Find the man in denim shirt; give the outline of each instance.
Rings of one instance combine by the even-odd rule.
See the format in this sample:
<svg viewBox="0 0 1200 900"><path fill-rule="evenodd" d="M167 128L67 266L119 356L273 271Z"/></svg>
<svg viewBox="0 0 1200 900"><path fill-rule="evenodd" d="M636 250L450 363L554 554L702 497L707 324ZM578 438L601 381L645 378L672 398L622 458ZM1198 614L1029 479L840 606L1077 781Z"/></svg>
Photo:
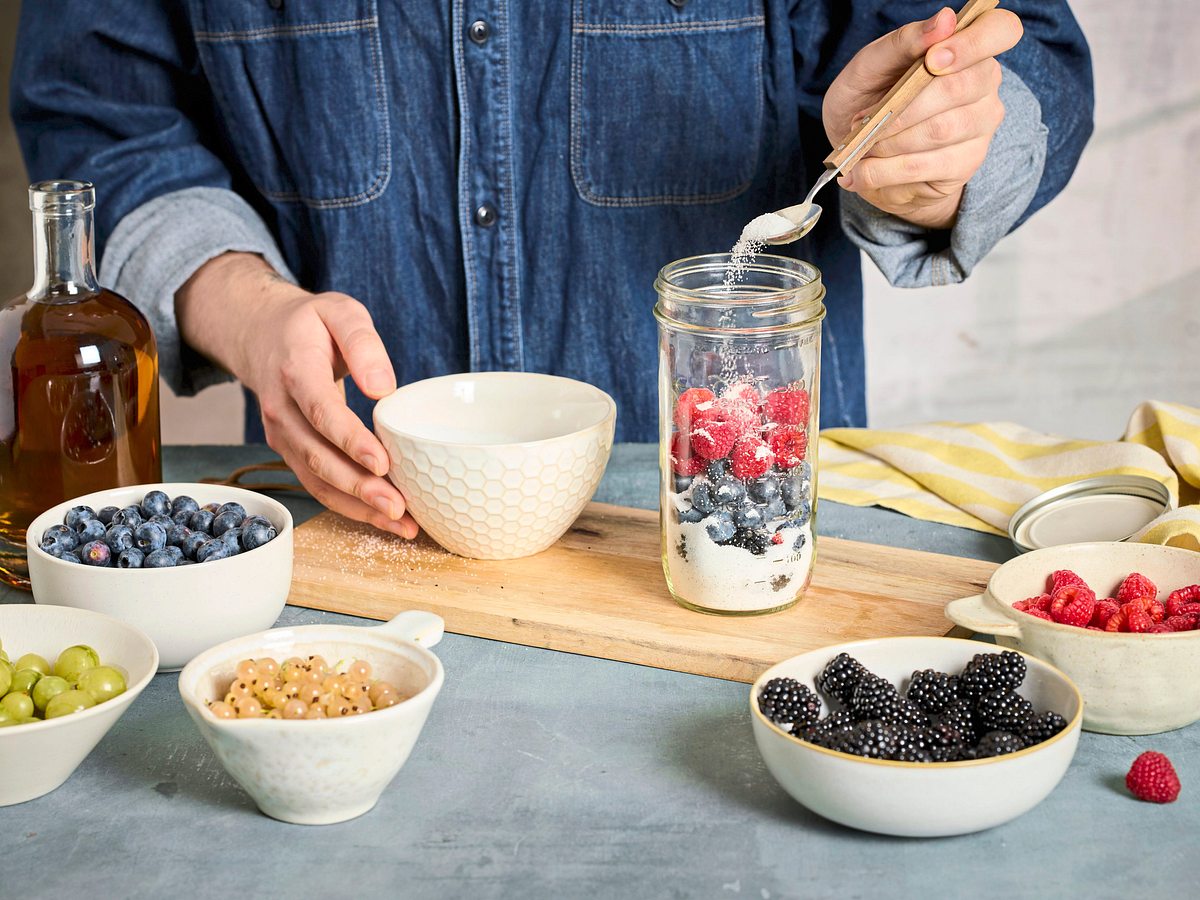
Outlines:
<svg viewBox="0 0 1200 900"><path fill-rule="evenodd" d="M315 497L339 512L409 537L417 530L386 475L388 457L359 417L400 382L462 370L527 369L586 379L613 394L619 406L618 438L652 440L657 409L651 284L658 267L678 257L727 249L751 217L795 203L820 172L827 150L916 58L939 75L850 176L821 196L826 218L793 252L819 265L828 288L821 403L823 425L864 425L865 396L859 247L898 285L959 282L992 245L1064 187L1091 129L1092 90L1088 48L1064 0L1010 0L955 36L953 13L925 0L600 0L521 4L492 0L111 0L25 0L11 104L31 176L94 180L103 280L143 308L156 326L164 377L183 394L235 375L253 392L247 434L265 435ZM352 377L347 408L334 379Z"/></svg>

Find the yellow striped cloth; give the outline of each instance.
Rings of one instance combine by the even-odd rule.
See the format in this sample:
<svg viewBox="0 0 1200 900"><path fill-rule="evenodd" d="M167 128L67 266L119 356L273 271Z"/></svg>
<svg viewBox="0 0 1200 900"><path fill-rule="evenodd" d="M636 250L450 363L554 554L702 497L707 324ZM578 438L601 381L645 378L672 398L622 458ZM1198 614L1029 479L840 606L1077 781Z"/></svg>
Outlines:
<svg viewBox="0 0 1200 900"><path fill-rule="evenodd" d="M1071 481L1108 474L1134 474L1154 478L1168 487L1176 506L1135 535L1136 540L1200 549L1200 483L1200 408L1149 400L1135 409L1122 440L1110 442L1071 439L1039 432L1011 423L935 423L891 430L833 428L821 431L818 489L820 498L857 506L882 506L917 518L1004 535L1010 517L1024 503L1041 492Z"/></svg>

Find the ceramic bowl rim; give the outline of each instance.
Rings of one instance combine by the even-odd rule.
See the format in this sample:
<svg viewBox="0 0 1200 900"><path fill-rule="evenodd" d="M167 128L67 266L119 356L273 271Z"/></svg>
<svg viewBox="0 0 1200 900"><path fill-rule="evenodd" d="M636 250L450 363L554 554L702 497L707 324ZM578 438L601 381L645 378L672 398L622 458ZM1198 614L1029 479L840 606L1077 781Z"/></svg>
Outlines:
<svg viewBox="0 0 1200 900"><path fill-rule="evenodd" d="M429 649L415 642L385 635L377 637L381 642L415 650L433 662L433 675L422 689L394 706L360 715L320 719L271 719L264 717L253 719L220 719L208 712L206 702L184 692L184 676L189 668L206 668L203 664L206 657L224 656L229 652L223 649L226 645L253 641L257 644L274 632L289 631L302 631L306 629L345 629L349 632L373 630L374 626L358 626L327 624L287 626L238 637L214 646L198 654L183 667L177 681L177 689L184 703L207 723L219 728L233 728L242 729L279 727L312 729L315 723L322 723L324 727L364 727L350 723L372 722L377 725L390 721L386 717L404 712L418 700L429 693L431 704L444 683L444 668L439 657ZM361 643L354 640L340 641L348 644ZM305 641L292 641L293 648ZM322 642L320 638L312 643Z"/></svg>
<svg viewBox="0 0 1200 900"><path fill-rule="evenodd" d="M829 651L833 657L848 647L866 644L921 640L941 640L986 647L996 647L997 654L1008 649L997 645L959 638L918 636L914 635L875 638L839 643L790 657L771 666L752 684L749 701L753 715L773 732L804 749L859 764L880 766L887 768L943 771L991 765L1029 757L1053 745L1079 729L1082 724L1084 704L1081 692L1071 679L1057 667L1019 649L1013 649L1028 661L1032 660L1062 681L1073 693L1076 704L1075 714L1064 728L1048 740L1013 753L984 759L941 762L914 762L866 758L821 747L794 736L766 718L758 707L757 698L762 688L776 670L810 653Z"/></svg>
<svg viewBox="0 0 1200 900"><path fill-rule="evenodd" d="M985 601L989 603L1007 618L1022 627L1049 628L1066 634L1098 640L1106 640L1116 637L1133 640L1160 643L1165 639L1186 640L1200 639L1200 629L1171 633L1098 632L1085 628L1042 619L1017 610L994 593L992 589L992 582L1006 566L1031 558L1036 554L1097 548L1110 548L1116 545L1154 548L1150 552L1162 552L1166 555L1177 555L1181 560L1196 556L1195 552L1184 548L1155 544L1130 543L1126 541L1107 542L1103 541L1088 541L1035 549L1012 558L998 566L989 578L984 594Z"/></svg>
<svg viewBox="0 0 1200 900"><path fill-rule="evenodd" d="M478 448L490 451L503 451L509 449L531 449L585 435L593 431L603 429L614 421L617 411L615 402L608 393L589 383L566 377L530 372L502 372L475 372L443 375L412 382L402 386L376 403L372 415L374 426L392 435L424 445L452 448ZM594 393L593 399L604 401L606 409L602 418L583 427L561 434L529 441L493 442L452 441L415 434L384 420L379 412L380 408L394 397L418 386L430 383L481 375L492 377L499 376L504 379L564 382L578 388L584 388Z"/></svg>
<svg viewBox="0 0 1200 900"><path fill-rule="evenodd" d="M116 624L130 633L135 640L142 642L150 649L152 663L147 673L132 685L128 684L125 691L116 697L75 713L48 720L43 719L0 729L0 744L12 734L27 734L83 721L89 718L94 718L103 710L111 711L119 707L130 705L157 674L160 660L156 645L141 629L113 616L87 609L49 604L13 604L19 606L27 606L32 609L70 610L75 613L98 617ZM124 667L121 662L115 664Z"/></svg>
<svg viewBox="0 0 1200 900"><path fill-rule="evenodd" d="M237 495L264 502L283 518L283 527L278 529L277 537L266 545L286 536L291 537L294 527L293 518L286 506L279 501L264 494L241 487L209 484L200 482L158 482L112 488L79 496L48 508L36 516L26 530L26 541L27 553L37 552L41 557L53 563L73 570L80 567L76 564L62 561L41 549L39 540L35 540L35 527L39 520L61 507L68 510L77 505L94 505L81 503L88 499L134 489L160 490L164 487L215 489L233 494L229 499L237 501ZM99 577L110 577L114 574L128 578L125 572L152 573L149 577L170 577L170 573L178 573L182 568L190 571L190 567L177 566L158 568L120 569L114 566L82 566L89 574L104 573ZM199 565L213 566L240 558L241 554ZM205 572L213 571L206 567Z"/></svg>

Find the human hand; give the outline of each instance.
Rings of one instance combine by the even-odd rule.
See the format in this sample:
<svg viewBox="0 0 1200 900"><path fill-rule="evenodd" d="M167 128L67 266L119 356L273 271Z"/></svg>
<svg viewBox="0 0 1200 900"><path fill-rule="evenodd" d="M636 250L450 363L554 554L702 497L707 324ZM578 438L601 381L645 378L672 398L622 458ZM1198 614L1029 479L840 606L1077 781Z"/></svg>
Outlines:
<svg viewBox="0 0 1200 900"><path fill-rule="evenodd" d="M856 193L878 208L918 225L936 229L953 227L965 185L983 163L991 141L1005 114L999 95L1001 67L994 57L1015 46L1022 36L1022 23L1013 12L999 8L986 12L956 35L953 10L945 7L927 21L907 24L864 47L847 65L830 86L823 103L823 123L831 145L837 146L856 122L866 116L914 61L924 56L927 69L937 76L894 121L889 121L876 145L838 182L843 189Z"/></svg>
<svg viewBox="0 0 1200 900"><path fill-rule="evenodd" d="M415 537L418 530L399 491L386 478L390 462L385 448L348 407L338 382L348 374L368 398L379 399L396 389L394 370L366 308L348 295L330 292L314 295L284 280L257 254L227 253L204 264L176 294L176 310L181 336L191 346L230 372L257 395L268 443L283 458L309 493L331 510L409 539Z"/></svg>

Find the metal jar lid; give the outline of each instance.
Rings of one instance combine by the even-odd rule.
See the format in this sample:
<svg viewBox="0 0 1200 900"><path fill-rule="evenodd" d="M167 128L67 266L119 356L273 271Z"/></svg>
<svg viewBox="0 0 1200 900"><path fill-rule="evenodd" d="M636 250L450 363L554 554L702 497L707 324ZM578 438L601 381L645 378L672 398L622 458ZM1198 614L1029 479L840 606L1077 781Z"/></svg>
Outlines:
<svg viewBox="0 0 1200 900"><path fill-rule="evenodd" d="M1075 481L1059 486L1034 497L1015 512L1009 521L1008 535L1019 552L1071 543L1095 541L1124 541L1173 506L1167 486L1152 478L1134 475L1109 475Z"/></svg>

